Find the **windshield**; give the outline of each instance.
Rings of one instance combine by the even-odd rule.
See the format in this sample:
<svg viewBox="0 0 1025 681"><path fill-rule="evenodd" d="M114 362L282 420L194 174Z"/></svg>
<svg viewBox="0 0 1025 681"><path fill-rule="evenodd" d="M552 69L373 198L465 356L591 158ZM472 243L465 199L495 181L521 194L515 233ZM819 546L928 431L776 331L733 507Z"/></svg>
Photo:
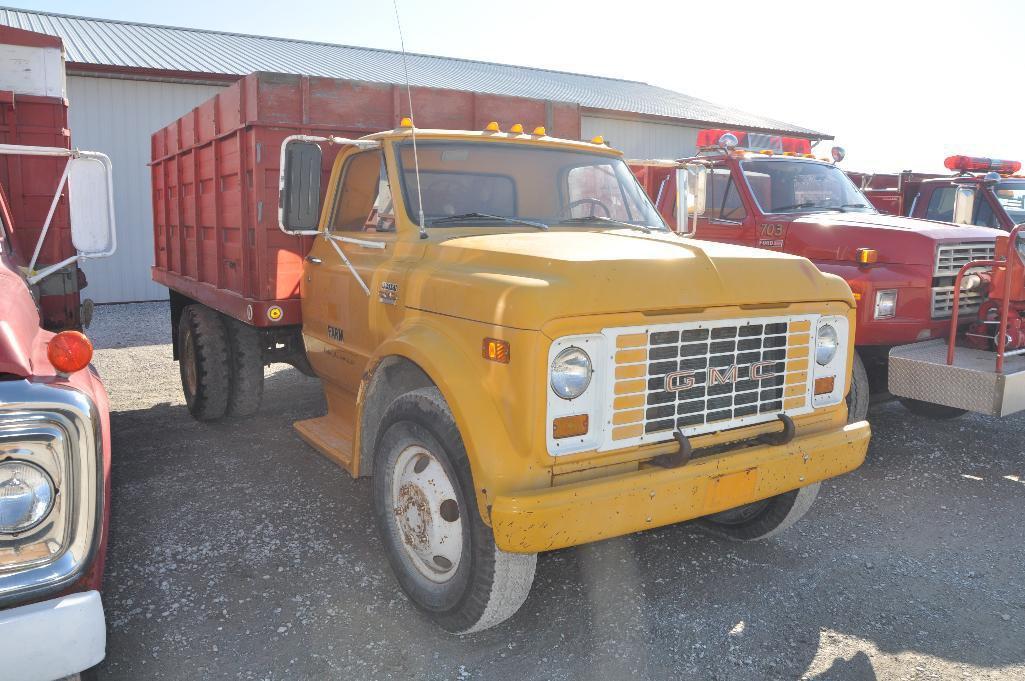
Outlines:
<svg viewBox="0 0 1025 681"><path fill-rule="evenodd" d="M1007 213L1013 222L1017 224L1025 222L1025 182L1019 181L1006 181L997 183L994 189L994 193L998 201Z"/></svg>
<svg viewBox="0 0 1025 681"><path fill-rule="evenodd" d="M760 208L765 213L792 213L829 211L838 210L843 211L876 212L869 201L840 169L834 166L813 162L772 159L746 161L741 164L745 177Z"/></svg>
<svg viewBox="0 0 1025 681"><path fill-rule="evenodd" d="M622 159L584 151L495 142L426 141L417 143L420 183L425 222L428 227L446 227L468 225L546 227L560 225L636 228L664 230L668 229ZM396 146L405 205L411 221L417 223L418 199L412 143L404 142Z"/></svg>

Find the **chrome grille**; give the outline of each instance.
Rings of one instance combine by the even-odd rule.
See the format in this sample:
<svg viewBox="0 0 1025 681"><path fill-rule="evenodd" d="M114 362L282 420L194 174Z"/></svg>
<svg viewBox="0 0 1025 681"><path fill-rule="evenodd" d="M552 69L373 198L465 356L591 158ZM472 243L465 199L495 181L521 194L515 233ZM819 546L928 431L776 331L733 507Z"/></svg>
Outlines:
<svg viewBox="0 0 1025 681"><path fill-rule="evenodd" d="M953 309L954 287L949 285L944 287L936 287L932 289L932 298L931 302L932 318L937 319L951 318ZM973 314L978 311L982 297L978 291L962 291L959 300L959 315Z"/></svg>
<svg viewBox="0 0 1025 681"><path fill-rule="evenodd" d="M995 251L995 244L991 241L982 241L965 243L941 245L938 248L934 276L938 277L949 276L956 276L961 268L966 264L976 260L993 259Z"/></svg>
<svg viewBox="0 0 1025 681"><path fill-rule="evenodd" d="M614 329L605 332L615 344L610 416L612 445L619 446L670 439L678 427L687 436L773 420L781 413L792 414L810 410L813 378L809 366L813 345L814 316L793 316L655 326L645 329ZM752 364L759 368L752 375Z"/></svg>

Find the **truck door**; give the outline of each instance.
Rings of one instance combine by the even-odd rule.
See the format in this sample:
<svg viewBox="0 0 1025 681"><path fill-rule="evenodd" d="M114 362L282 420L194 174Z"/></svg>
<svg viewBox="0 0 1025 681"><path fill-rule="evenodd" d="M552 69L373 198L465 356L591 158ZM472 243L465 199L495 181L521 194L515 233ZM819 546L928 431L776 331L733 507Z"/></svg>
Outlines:
<svg viewBox="0 0 1025 681"><path fill-rule="evenodd" d="M303 319L310 359L316 369L326 375L333 384L355 393L380 336L397 322L397 293L390 290L398 285L385 264L393 257L395 241L395 224L382 151L375 149L367 151L351 151L343 159L336 186L328 190L328 214L324 237L317 238L304 266ZM332 241L329 237L357 238L361 243Z"/></svg>
<svg viewBox="0 0 1025 681"><path fill-rule="evenodd" d="M697 220L697 238L753 246L757 240L751 229L747 226L749 213L744 199L730 168L724 164L715 164L708 175L705 206L705 211Z"/></svg>

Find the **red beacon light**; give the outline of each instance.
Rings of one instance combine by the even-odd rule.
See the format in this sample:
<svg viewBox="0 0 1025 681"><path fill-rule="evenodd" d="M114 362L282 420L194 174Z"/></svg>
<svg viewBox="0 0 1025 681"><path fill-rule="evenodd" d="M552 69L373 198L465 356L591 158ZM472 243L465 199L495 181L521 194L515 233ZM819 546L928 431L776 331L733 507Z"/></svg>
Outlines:
<svg viewBox="0 0 1025 681"><path fill-rule="evenodd" d="M795 155L805 155L811 153L811 143L808 139L795 138L766 134L723 129L707 129L699 131L696 144L699 149L716 148L722 146L720 140L725 135L733 135L738 142L736 147L743 150L761 152L765 151L782 154Z"/></svg>
<svg viewBox="0 0 1025 681"><path fill-rule="evenodd" d="M972 157L960 155L955 155L945 159L944 164L947 170L965 172L996 172L1000 174L1014 174L1021 169L1022 163L1018 161L1001 160L982 157Z"/></svg>

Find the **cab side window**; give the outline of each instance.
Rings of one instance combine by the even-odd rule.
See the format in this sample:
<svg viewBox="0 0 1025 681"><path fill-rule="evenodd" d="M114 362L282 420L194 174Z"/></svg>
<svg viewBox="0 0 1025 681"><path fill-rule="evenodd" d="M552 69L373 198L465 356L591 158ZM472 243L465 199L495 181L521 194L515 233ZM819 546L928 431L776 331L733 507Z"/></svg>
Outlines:
<svg viewBox="0 0 1025 681"><path fill-rule="evenodd" d="M930 198L925 217L931 220L949 222L953 219L953 214L955 191L955 187L941 187L934 190Z"/></svg>
<svg viewBox="0 0 1025 681"><path fill-rule="evenodd" d="M332 231L354 232L367 231L385 232L394 230L395 224L391 196L382 151L375 150L358 153L347 160L341 174L340 185L336 194L332 217L329 227Z"/></svg>
<svg viewBox="0 0 1025 681"><path fill-rule="evenodd" d="M746 217L746 211L736 184L728 168L714 168L708 178L705 213L704 217L710 220L734 222L743 222Z"/></svg>

